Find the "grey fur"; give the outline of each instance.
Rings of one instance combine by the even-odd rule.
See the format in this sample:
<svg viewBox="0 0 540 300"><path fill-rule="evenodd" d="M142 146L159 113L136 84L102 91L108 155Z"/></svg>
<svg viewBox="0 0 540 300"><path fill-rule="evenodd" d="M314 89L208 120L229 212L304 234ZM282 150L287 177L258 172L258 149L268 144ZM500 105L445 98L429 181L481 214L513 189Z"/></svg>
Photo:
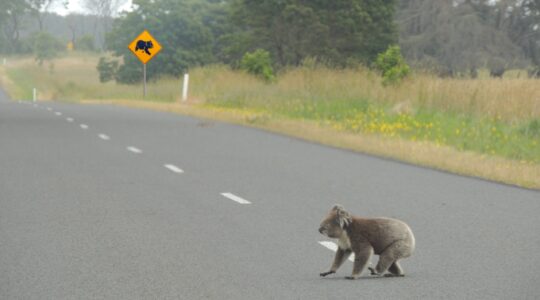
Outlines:
<svg viewBox="0 0 540 300"><path fill-rule="evenodd" d="M338 239L338 248L332 265L330 271L319 274L323 276L334 273L354 251L355 257L352 275L347 279L356 279L362 272L373 254L379 255L379 260L375 268L369 268L372 275L389 277L396 276L405 276L398 260L411 256L415 247L415 238L409 226L403 222L399 220L388 218L361 218L353 216L346 211L341 205L335 205L320 225L319 232L329 237ZM385 274L388 270L389 274Z"/></svg>

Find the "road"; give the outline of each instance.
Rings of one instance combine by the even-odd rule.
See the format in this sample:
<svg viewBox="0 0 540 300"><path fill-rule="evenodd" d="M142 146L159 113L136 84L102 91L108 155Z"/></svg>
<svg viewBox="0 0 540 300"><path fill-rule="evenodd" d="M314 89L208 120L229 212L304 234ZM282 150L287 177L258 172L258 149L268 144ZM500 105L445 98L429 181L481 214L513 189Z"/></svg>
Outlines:
<svg viewBox="0 0 540 300"><path fill-rule="evenodd" d="M37 103L11 101L1 92L0 102L0 299L521 299L540 299L540 192L450 174L315 144L255 129L164 113L104 105L83 105L49 102ZM366 272L356 281L345 280L352 270L352 262L346 262L335 275L320 279L318 274L329 269L334 253L318 242L329 240L318 233L319 222L335 203L340 203L355 215L393 217L406 221L415 233L417 246L415 254L401 263L406 273L405 278L371 278Z"/></svg>

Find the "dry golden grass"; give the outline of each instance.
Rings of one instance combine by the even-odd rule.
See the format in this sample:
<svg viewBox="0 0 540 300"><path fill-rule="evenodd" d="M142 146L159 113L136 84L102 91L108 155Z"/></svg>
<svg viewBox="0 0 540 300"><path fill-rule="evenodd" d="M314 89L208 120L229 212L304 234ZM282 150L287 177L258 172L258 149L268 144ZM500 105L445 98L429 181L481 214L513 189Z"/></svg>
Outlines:
<svg viewBox="0 0 540 300"><path fill-rule="evenodd" d="M290 101L315 101L328 99L351 100L366 99L396 105L406 110L411 110L417 107L432 108L438 110L499 118L508 121L532 119L540 117L540 90L538 80L525 78L501 79L488 78L473 80L446 78L438 78L430 75L418 74L412 76L398 86L381 86L379 77L367 69L345 70L334 70L323 68L299 68L286 71L279 76L275 84L269 85L245 74L228 70L224 67L218 67L222 69L217 72L211 68L196 69L190 74L193 79L192 89L194 97L209 101L244 100L249 107L250 102L261 103L276 103Z"/></svg>
<svg viewBox="0 0 540 300"><path fill-rule="evenodd" d="M9 90L13 97L20 99L30 99L32 86L39 90L39 100L46 100L52 99L66 101L77 101L85 99L140 99L142 95L142 85L124 85L111 82L103 83L99 82L99 76L96 68L98 57L94 55L75 53L69 56L46 62L42 66L38 66L32 58L26 57L9 59L8 67L0 67L3 73L10 73L11 77L16 77L19 88ZM177 100L180 94L180 86L177 79L163 79L158 82L148 82L148 99L152 101L167 101L171 102Z"/></svg>
<svg viewBox="0 0 540 300"><path fill-rule="evenodd" d="M405 101L411 103L419 102L419 104L441 110L475 114L481 116L498 117L508 121L521 120L540 117L540 92L537 79L496 79L492 78L472 80L444 78L445 79L424 75L418 75L408 79L403 85L388 90L388 98L393 102Z"/></svg>

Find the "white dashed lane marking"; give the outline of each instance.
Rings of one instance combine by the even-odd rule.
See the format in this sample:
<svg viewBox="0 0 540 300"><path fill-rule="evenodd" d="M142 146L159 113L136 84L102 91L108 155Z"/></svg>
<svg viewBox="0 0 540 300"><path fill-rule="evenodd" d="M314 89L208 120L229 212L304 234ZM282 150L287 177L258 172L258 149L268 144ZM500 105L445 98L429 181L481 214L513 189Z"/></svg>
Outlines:
<svg viewBox="0 0 540 300"><path fill-rule="evenodd" d="M55 115L60 116L63 114L60 112L55 112Z"/></svg>
<svg viewBox="0 0 540 300"><path fill-rule="evenodd" d="M130 147L127 147L127 150L134 153L138 154L142 153L142 150L132 146L128 146Z"/></svg>
<svg viewBox="0 0 540 300"><path fill-rule="evenodd" d="M101 138L103 140L110 140L110 137L108 135L104 134L98 134L99 138Z"/></svg>
<svg viewBox="0 0 540 300"><path fill-rule="evenodd" d="M69 117L65 119L69 122L74 122L74 119L70 117Z"/></svg>
<svg viewBox="0 0 540 300"><path fill-rule="evenodd" d="M334 242L328 241L319 241L319 245L320 244L325 247L335 252L337 251L338 247ZM354 253L347 259L349 260L353 262L354 262Z"/></svg>
<svg viewBox="0 0 540 300"><path fill-rule="evenodd" d="M175 173L183 173L183 170L174 165L170 164L165 164L164 167Z"/></svg>
<svg viewBox="0 0 540 300"><path fill-rule="evenodd" d="M89 126L85 124L80 124L80 126L81 128L86 130L87 128L88 130Z"/></svg>
<svg viewBox="0 0 540 300"><path fill-rule="evenodd" d="M52 108L51 107L47 107L47 108L48 111L52 111Z"/></svg>
<svg viewBox="0 0 540 300"><path fill-rule="evenodd" d="M251 204L251 202L235 195L231 193L221 193L221 195L240 204Z"/></svg>

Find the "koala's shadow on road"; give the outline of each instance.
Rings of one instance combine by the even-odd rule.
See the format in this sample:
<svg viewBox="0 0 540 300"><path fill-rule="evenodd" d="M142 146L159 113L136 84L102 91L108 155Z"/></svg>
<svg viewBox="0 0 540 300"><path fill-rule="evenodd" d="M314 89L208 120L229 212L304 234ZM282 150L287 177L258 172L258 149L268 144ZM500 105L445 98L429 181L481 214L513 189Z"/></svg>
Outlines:
<svg viewBox="0 0 540 300"><path fill-rule="evenodd" d="M320 280L339 281L349 281L353 282L358 281L363 281L367 279L375 279L387 281L402 280L410 279L411 277L412 276L408 275L400 277L394 277L374 276L362 276L354 280L352 280L345 278L349 275L342 275L344 276L324 277L319 277Z"/></svg>

